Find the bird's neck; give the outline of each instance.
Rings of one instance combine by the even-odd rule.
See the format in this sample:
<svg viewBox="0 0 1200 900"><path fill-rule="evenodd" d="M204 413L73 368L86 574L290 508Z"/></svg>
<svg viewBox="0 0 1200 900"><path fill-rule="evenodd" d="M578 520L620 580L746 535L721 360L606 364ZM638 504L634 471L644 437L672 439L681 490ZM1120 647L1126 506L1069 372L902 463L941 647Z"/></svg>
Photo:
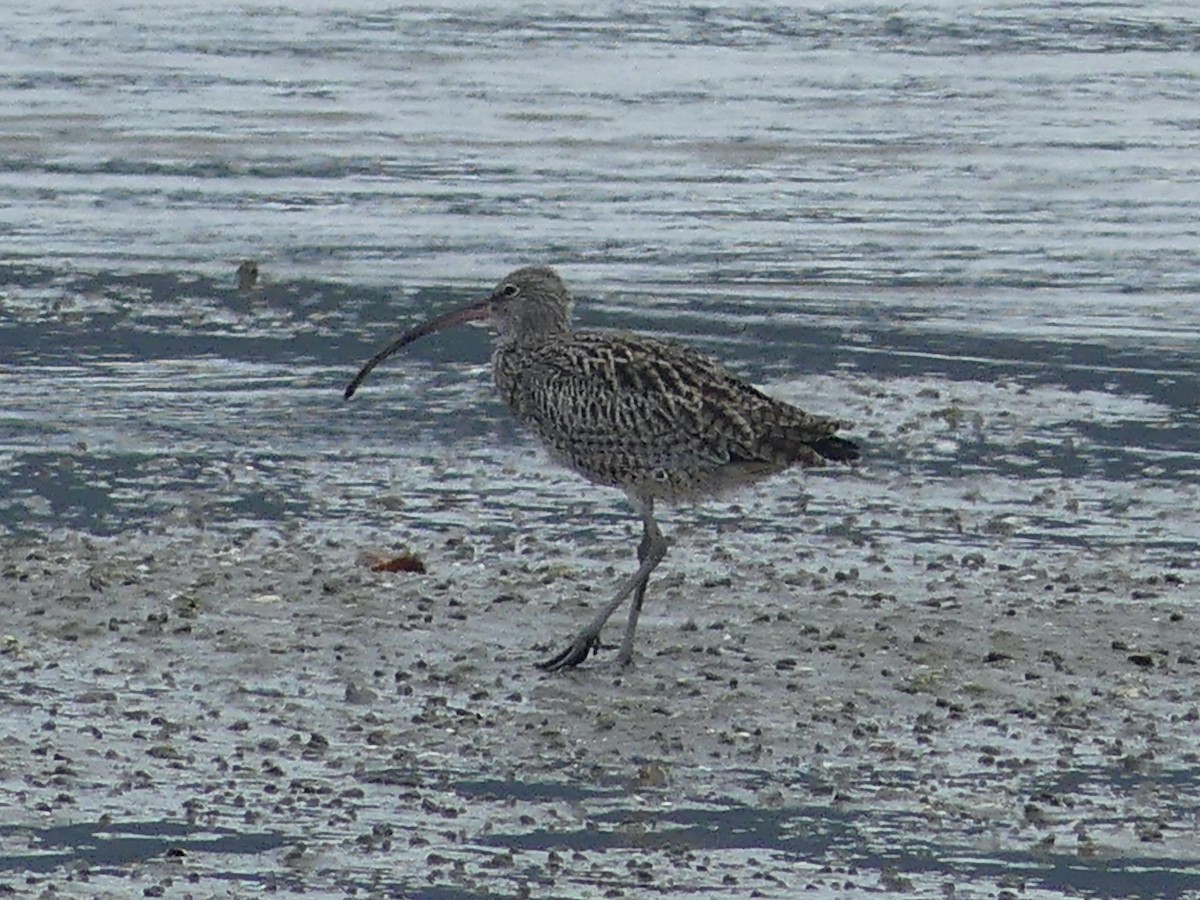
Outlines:
<svg viewBox="0 0 1200 900"><path fill-rule="evenodd" d="M566 327L554 327L503 333L498 336L496 342L497 347L535 346L570 337L571 333L570 329Z"/></svg>

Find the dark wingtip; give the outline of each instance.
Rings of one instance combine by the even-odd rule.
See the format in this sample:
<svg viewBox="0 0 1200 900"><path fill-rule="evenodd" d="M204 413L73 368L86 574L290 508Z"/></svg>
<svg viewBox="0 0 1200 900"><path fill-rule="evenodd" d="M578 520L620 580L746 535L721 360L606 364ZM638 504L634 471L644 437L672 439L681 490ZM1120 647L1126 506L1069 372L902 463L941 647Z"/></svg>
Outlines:
<svg viewBox="0 0 1200 900"><path fill-rule="evenodd" d="M837 462L852 462L860 459L861 453L858 444L845 438L829 436L809 444L814 450L827 460Z"/></svg>
<svg viewBox="0 0 1200 900"><path fill-rule="evenodd" d="M350 400L357 390L359 384L355 382L351 382L344 390L343 395L344 400Z"/></svg>

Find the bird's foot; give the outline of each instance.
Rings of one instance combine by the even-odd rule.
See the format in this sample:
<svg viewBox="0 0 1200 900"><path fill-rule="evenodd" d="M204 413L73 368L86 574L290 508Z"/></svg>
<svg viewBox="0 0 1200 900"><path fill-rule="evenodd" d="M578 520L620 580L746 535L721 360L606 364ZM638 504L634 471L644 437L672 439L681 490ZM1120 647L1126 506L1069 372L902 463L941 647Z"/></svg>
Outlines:
<svg viewBox="0 0 1200 900"><path fill-rule="evenodd" d="M598 651L600 644L599 635L579 634L564 651L551 658L535 664L537 668L549 672L555 672L576 666L585 660L592 653Z"/></svg>

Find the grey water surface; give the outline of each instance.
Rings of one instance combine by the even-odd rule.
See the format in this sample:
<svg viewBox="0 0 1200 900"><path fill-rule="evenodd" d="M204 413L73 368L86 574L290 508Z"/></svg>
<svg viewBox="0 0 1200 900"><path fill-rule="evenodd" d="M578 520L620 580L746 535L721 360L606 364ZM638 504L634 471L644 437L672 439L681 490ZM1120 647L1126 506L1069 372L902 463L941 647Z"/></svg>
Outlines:
<svg viewBox="0 0 1200 900"><path fill-rule="evenodd" d="M1173 4L645 6L282 4L217 3L165 12L148 5L72 3L0 11L6 65L0 76L0 359L3 399L1 525L17 533L64 525L103 533L144 525L192 491L230 496L207 520L246 522L317 514L298 468L328 463L352 480L358 454L407 454L417 445L510 438L477 368L488 352L478 333L430 340L367 384L386 392L343 406L337 389L391 330L482 290L519 263L553 262L578 288L583 322L685 336L758 381L834 372L847 380L924 374L947 380L1011 380L1143 396L1164 407L1159 422L1075 423L1088 446L1070 460L1036 447L1051 470L1135 476L1149 453L1170 479L1195 471L1200 118L1195 103L1200 24ZM261 262L266 286L248 298L235 292L234 267L246 257ZM271 469L270 489L231 485L219 468L235 460L255 472ZM470 422L444 409L470 392ZM806 404L836 414L820 396Z"/></svg>
<svg viewBox="0 0 1200 900"><path fill-rule="evenodd" d="M847 379L930 373L949 379L1010 379L1150 397L1164 406L1164 422L1075 425L1092 443L1081 461L1045 461L1124 477L1139 469L1132 455L1151 451L1168 476L1195 472L1198 249L1194 211L1200 190L1200 121L1194 107L1200 25L1172 4L663 6L283 5L211 4L179 10L83 3L0 11L7 64L0 76L0 350L4 476L0 521L8 531L67 526L104 532L143 525L188 489L230 493L214 521L314 515L312 497L282 471L274 492L222 485L214 467L234 459L258 470L332 459L352 479L355 453L389 454L464 436L508 438L477 367L487 354L481 335L448 336L410 353L422 370L415 383L343 408L336 389L391 330L486 287L518 263L556 263L581 294L583 322L684 335L758 380L835 372ZM259 259L267 282L260 294L238 296L233 270L242 258ZM443 414L442 400L473 391L470 420Z"/></svg>

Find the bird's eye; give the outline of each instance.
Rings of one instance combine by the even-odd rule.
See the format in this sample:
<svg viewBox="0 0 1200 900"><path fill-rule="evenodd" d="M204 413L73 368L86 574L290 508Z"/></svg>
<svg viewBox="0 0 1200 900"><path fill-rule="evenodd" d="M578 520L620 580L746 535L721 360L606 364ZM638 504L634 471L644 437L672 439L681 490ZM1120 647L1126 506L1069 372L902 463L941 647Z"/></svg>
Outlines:
<svg viewBox="0 0 1200 900"><path fill-rule="evenodd" d="M520 293L520 289L517 285L510 283L503 285L501 293L504 297L511 298L515 297Z"/></svg>

